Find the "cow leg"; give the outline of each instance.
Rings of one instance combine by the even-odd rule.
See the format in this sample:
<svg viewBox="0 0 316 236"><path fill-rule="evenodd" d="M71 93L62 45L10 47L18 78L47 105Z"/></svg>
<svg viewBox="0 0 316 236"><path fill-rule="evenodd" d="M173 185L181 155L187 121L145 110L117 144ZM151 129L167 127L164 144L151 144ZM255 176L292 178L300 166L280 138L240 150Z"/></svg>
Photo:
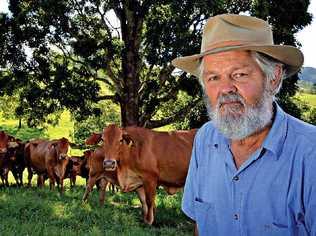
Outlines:
<svg viewBox="0 0 316 236"><path fill-rule="evenodd" d="M101 180L100 178L99 185L99 203L101 207L102 205L103 207L105 198L106 186L108 185L108 181L104 178L102 178Z"/></svg>
<svg viewBox="0 0 316 236"><path fill-rule="evenodd" d="M142 205L142 211L144 219L145 221L145 216L147 216L148 212L148 208L147 204L146 199L145 191L143 186L142 186L137 189L136 190L138 197Z"/></svg>
<svg viewBox="0 0 316 236"><path fill-rule="evenodd" d="M28 172L28 187L31 187L31 183L33 175L33 172L30 167L27 168Z"/></svg>
<svg viewBox="0 0 316 236"><path fill-rule="evenodd" d="M94 176L91 177L91 175L88 180L88 184L87 182L85 193L84 193L82 201L85 202L87 201L89 194L92 190L92 189L96 182L96 177Z"/></svg>
<svg viewBox="0 0 316 236"><path fill-rule="evenodd" d="M5 186L9 186L8 178L8 174L9 170L8 168L4 168L3 170L3 174L4 184Z"/></svg>
<svg viewBox="0 0 316 236"><path fill-rule="evenodd" d="M37 187L43 187L44 185L45 179L44 174L38 174L37 183Z"/></svg>
<svg viewBox="0 0 316 236"><path fill-rule="evenodd" d="M155 205L155 199L157 183L156 181L149 181L147 181L151 179L152 180L152 178L148 177L150 178L145 178L147 179L145 183L144 184L145 196L148 209L147 215L144 215L144 222L150 225L152 225L153 221L154 221Z"/></svg>
<svg viewBox="0 0 316 236"><path fill-rule="evenodd" d="M60 194L63 194L64 192L64 180L62 177L60 180Z"/></svg>
<svg viewBox="0 0 316 236"><path fill-rule="evenodd" d="M75 176L70 176L70 184L71 188L75 186L76 182L76 176L74 175Z"/></svg>
<svg viewBox="0 0 316 236"><path fill-rule="evenodd" d="M50 190L53 190L55 186L55 176L54 171L52 167L51 167L47 169L49 181L50 186Z"/></svg>

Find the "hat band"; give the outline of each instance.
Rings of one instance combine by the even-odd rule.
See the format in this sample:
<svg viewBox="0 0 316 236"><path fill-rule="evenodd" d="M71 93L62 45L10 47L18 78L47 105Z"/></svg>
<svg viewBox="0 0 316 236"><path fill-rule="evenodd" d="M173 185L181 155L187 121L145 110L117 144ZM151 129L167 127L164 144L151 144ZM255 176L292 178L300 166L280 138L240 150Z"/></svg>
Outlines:
<svg viewBox="0 0 316 236"><path fill-rule="evenodd" d="M218 49L222 49L228 47L226 48L230 48L233 46L253 46L262 44L263 45L273 45L273 43L269 42L270 43L264 42L260 42L246 41L234 40L230 40L228 41L223 41L212 44L210 44L203 49L205 49L204 52L200 52L203 53L204 53Z"/></svg>

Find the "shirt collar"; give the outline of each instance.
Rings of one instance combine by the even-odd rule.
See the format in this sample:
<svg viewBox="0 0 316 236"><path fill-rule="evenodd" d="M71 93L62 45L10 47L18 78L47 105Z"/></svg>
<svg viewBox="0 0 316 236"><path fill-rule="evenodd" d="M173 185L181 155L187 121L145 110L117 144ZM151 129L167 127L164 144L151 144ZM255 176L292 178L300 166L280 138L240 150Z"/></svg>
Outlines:
<svg viewBox="0 0 316 236"><path fill-rule="evenodd" d="M273 153L275 157L275 160L278 160L284 144L287 132L287 118L286 114L282 109L277 103L274 103L275 111L275 115L273 123L271 128L267 136L264 141L262 146Z"/></svg>

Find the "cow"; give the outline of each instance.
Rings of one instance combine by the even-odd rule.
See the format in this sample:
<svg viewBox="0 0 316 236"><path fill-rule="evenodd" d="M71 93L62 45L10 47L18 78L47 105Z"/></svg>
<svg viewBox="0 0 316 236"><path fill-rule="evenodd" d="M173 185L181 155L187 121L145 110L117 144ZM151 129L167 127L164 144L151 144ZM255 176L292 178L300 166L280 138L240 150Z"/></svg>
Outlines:
<svg viewBox="0 0 316 236"><path fill-rule="evenodd" d="M0 131L0 173L3 184L7 186L9 185L8 180L8 173L10 169L15 179L17 186L23 186L23 172L25 168L24 149L25 143L18 139L5 133L4 131Z"/></svg>
<svg viewBox="0 0 316 236"><path fill-rule="evenodd" d="M143 207L143 221L150 225L154 222L155 203L156 187L163 186L168 194L173 194L184 187L189 165L194 138L197 130L165 132L159 132L144 128L138 127L132 127L120 128L115 125L110 125L104 129L102 134L104 155L103 167L107 171L112 171L116 173L119 185L123 192L128 192L133 191L143 185L145 196L145 201L147 206Z"/></svg>
<svg viewBox="0 0 316 236"><path fill-rule="evenodd" d="M100 146L93 151L91 150L85 151L85 155L87 159L87 167L89 170L89 176L85 192L82 199L83 202L86 202L88 198L90 193L92 190L94 185L97 185L99 192L99 202L100 206L104 206L105 192L106 188L108 184L113 185L112 190L113 192L114 185L118 186L117 176L115 171L105 171L103 167L104 155L103 145ZM143 212L147 212L147 206L145 200L145 193L143 187L139 187L141 188L136 189L137 194L142 204ZM101 134L100 137L96 139L90 137L86 140L94 140L90 142L86 142L85 144L94 145L98 144L101 140ZM93 136L96 134L94 133L91 135Z"/></svg>
<svg viewBox="0 0 316 236"><path fill-rule="evenodd" d="M87 184L89 176L89 170L88 163L88 159L92 152L91 150L86 150L85 152L84 150L84 155L80 156L71 156L69 160L68 164L66 168L66 175L65 173L66 178L70 178L70 184L72 188L75 184L76 180L76 176L80 176L85 179L86 179L86 184Z"/></svg>
<svg viewBox="0 0 316 236"><path fill-rule="evenodd" d="M69 159L67 154L69 147L69 141L65 137L60 139L52 140L53 141L41 140L33 140L28 143L25 147L25 155L28 171L28 186L31 186L33 171L39 175L38 182L38 186L42 186L46 178L49 178L50 190L54 189L55 181L57 182L58 186L61 185L60 192L63 193L64 189L63 181L65 177L66 167L68 163Z"/></svg>

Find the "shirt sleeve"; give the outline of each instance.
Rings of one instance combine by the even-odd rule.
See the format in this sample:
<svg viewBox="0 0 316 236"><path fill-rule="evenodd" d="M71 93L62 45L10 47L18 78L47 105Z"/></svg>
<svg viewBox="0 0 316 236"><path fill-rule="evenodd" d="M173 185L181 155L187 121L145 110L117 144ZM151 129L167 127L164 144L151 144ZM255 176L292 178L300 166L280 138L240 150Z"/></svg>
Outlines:
<svg viewBox="0 0 316 236"><path fill-rule="evenodd" d="M195 221L196 216L195 215L194 203L196 195L197 177L196 179L198 166L197 163L197 152L196 154L197 147L196 142L197 138L196 137L193 147L191 157L188 173L185 184L184 189L184 191L182 201L182 211L189 217L193 220Z"/></svg>
<svg viewBox="0 0 316 236"><path fill-rule="evenodd" d="M306 169L305 181L306 181L304 189L304 195L305 221L306 227L309 232L309 235L316 235L316 170L316 153L315 151L311 154L310 152L309 161Z"/></svg>

